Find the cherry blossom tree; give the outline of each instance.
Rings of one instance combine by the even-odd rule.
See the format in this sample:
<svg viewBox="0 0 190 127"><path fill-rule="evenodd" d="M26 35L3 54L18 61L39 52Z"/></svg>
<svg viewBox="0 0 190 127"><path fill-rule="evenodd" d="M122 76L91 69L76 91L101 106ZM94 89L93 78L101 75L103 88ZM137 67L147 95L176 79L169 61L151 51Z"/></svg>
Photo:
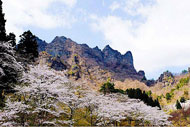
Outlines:
<svg viewBox="0 0 190 127"><path fill-rule="evenodd" d="M7 104L0 116L1 125L11 126L9 125L22 126L32 125L39 126L47 125L56 126L71 126L76 125L77 120L75 116L77 109L86 110L86 117L82 118L84 119L91 118L87 121L93 126L117 126L123 121L130 121L134 120L138 121L138 125L146 125L147 122L149 125L166 126L171 124L168 120L169 117L171 117L157 107L152 107L148 106L141 101L136 99L130 99L127 95L119 94L110 94L104 95L98 92L92 90L88 88L83 88L81 84L73 83L66 78L64 72L60 71L56 71L51 69L46 66L36 65L38 66L30 66L30 70L23 74L22 85L15 87L16 92L13 96L8 96Z"/></svg>
<svg viewBox="0 0 190 127"><path fill-rule="evenodd" d="M69 83L67 79L62 72L57 72L53 70L51 70L47 67L41 66L32 67L31 65L29 73L24 73L24 78L22 79L24 86L18 86L14 89L18 92L15 93L17 97L17 101L12 101L13 105L18 102L21 102L31 107L32 111L28 113L35 116L35 119L33 119L33 124L38 126L45 125L57 125L65 123L73 124L73 116L74 112L80 102L80 100L77 95L75 95L76 90L77 85L73 85ZM62 121L57 118L64 114L69 116L69 120L67 121ZM59 103L62 103L71 110L68 112L64 111L60 106L59 108ZM10 117L14 118L15 115L20 114L21 114L21 110L20 112L14 112L13 114L9 114L9 118ZM14 110L7 105L7 107L4 111L12 111ZM20 125L24 125L25 122L20 122L17 124ZM15 122L18 122L13 119L9 119L9 121L12 120ZM23 112L28 109L26 109L22 108ZM26 121L26 118L21 119ZM25 85L28 84L30 85Z"/></svg>
<svg viewBox="0 0 190 127"><path fill-rule="evenodd" d="M145 122L150 122L150 125L168 125L172 124L167 119L171 116L169 115L168 115L157 107L154 107L148 106L141 101L136 99L129 99L126 95L118 94L110 94L105 96L100 94L99 95L95 94L92 94L85 97L84 100L85 104L82 104L86 107L91 110L91 116L96 115L97 117L94 124L96 125L105 126L113 125L117 126L118 123L129 118L132 120L137 120L141 122L140 125L144 125ZM91 125L93 125L92 123L91 121Z"/></svg>
<svg viewBox="0 0 190 127"><path fill-rule="evenodd" d="M29 111L30 107L31 108L30 106L25 104L21 102L13 102L9 99L8 98L5 109L4 108L4 112L1 113L0 116L2 124L2 126L6 126L11 125L17 126L21 125L19 126L24 126L28 125L26 121L28 120L25 119L27 115L29 115L30 112Z"/></svg>

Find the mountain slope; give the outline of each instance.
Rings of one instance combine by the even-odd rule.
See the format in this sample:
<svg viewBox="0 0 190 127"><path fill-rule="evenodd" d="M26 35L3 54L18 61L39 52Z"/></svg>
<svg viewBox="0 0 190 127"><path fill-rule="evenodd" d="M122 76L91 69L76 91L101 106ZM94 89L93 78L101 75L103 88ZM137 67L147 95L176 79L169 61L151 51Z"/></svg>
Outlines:
<svg viewBox="0 0 190 127"><path fill-rule="evenodd" d="M69 75L75 76L76 78L74 79L89 79L89 80L94 82L95 81L101 82L107 80L107 78L111 78L112 80L116 80L123 81L127 78L140 80L145 76L143 71L143 74L141 70L138 74L136 70L135 70L133 62L133 57L131 52L130 51L126 52L123 56L119 51L113 49L108 45L102 50L101 51L98 47L92 48L85 44L78 44L70 39L63 36L59 37L57 35L51 43L46 43L38 39L39 51L45 51L51 55L55 58L59 57L68 67L69 71Z"/></svg>
<svg viewBox="0 0 190 127"><path fill-rule="evenodd" d="M44 51L45 51L45 49L48 44L44 41L40 39L37 37L36 36L36 40L38 45L38 50L39 52Z"/></svg>

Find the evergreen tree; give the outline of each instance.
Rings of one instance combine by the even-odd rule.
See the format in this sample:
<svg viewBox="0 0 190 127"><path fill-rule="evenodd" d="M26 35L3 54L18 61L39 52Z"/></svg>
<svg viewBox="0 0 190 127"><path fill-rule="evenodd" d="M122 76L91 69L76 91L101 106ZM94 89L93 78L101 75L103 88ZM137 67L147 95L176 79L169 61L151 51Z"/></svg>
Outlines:
<svg viewBox="0 0 190 127"><path fill-rule="evenodd" d="M177 99L176 104L176 108L178 109L182 109L182 107L179 101Z"/></svg>
<svg viewBox="0 0 190 127"><path fill-rule="evenodd" d="M22 55L30 60L34 61L34 59L38 57L38 45L36 39L36 37L31 33L32 32L28 30L28 31L25 32L21 35L20 36L21 40L20 38L20 42L19 42L17 51Z"/></svg>
<svg viewBox="0 0 190 127"><path fill-rule="evenodd" d="M2 8L2 1L0 0L0 41L6 41L6 33L5 26L6 20L4 18L4 14Z"/></svg>
<svg viewBox="0 0 190 127"><path fill-rule="evenodd" d="M153 100L153 99L150 93L152 93L150 90L147 94L146 92L141 90L142 89L136 88L138 89L129 88L131 89L127 89L126 92L129 98L133 98L142 100L142 101L148 105L152 106L153 107L157 106L158 107L161 109L158 99L157 100Z"/></svg>
<svg viewBox="0 0 190 127"><path fill-rule="evenodd" d="M16 47L16 37L14 33L9 33L9 35L7 37L7 41L9 41L9 43L13 46L11 47Z"/></svg>
<svg viewBox="0 0 190 127"><path fill-rule="evenodd" d="M105 96L106 93L111 93L115 92L114 84L109 82L104 83L101 87L100 92L103 92Z"/></svg>
<svg viewBox="0 0 190 127"><path fill-rule="evenodd" d="M186 101L184 97L181 97L180 100L181 103L185 103Z"/></svg>

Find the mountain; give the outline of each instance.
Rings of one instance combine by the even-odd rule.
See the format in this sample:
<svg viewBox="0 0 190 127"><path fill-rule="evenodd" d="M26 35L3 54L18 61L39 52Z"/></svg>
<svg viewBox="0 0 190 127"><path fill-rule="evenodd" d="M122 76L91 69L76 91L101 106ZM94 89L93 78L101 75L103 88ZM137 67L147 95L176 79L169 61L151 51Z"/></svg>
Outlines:
<svg viewBox="0 0 190 127"><path fill-rule="evenodd" d="M37 37L36 36L36 40L38 45L38 50L39 52L44 51L45 51L45 49L48 44L44 41L40 39Z"/></svg>
<svg viewBox="0 0 190 127"><path fill-rule="evenodd" d="M57 61L56 63L59 65L58 63L63 64L63 63L68 67L64 67L63 70L66 68L70 71L68 71L68 76L75 77L76 80L81 79L88 79L92 81L96 81L99 82L107 80L109 77L113 80L116 80L123 81L128 78L133 79L141 80L145 75L144 71L141 71L137 72L134 67L132 54L130 51L126 52L123 56L119 51L113 49L108 45L102 50L97 47L97 46L94 48L90 48L88 45L84 44L78 44L70 39L63 36L59 37L60 36L56 36L51 43L46 43L46 42L39 39L37 39L37 40L39 47L39 52L44 51L51 55L53 59ZM52 64L52 60L49 60L51 63ZM60 66L59 69L60 71Z"/></svg>

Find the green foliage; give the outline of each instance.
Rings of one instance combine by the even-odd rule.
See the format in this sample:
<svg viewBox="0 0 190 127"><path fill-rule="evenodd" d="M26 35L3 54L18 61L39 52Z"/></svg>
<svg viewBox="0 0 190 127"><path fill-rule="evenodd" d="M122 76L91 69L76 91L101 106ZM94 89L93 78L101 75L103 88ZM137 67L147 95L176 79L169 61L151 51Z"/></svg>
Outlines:
<svg viewBox="0 0 190 127"><path fill-rule="evenodd" d="M179 83L177 84L176 89L178 89L188 84L190 79L189 77L184 78L180 79Z"/></svg>
<svg viewBox="0 0 190 127"><path fill-rule="evenodd" d="M29 59L34 61L34 59L38 57L38 47L37 43L36 38L30 31L28 31L24 32L21 36L20 34L20 38L21 38L19 43L18 45L18 49L17 49L20 54L25 55L26 58L30 58Z"/></svg>
<svg viewBox="0 0 190 127"><path fill-rule="evenodd" d="M103 92L104 94L111 93L115 92L114 84L109 82L107 82L103 84L100 89L100 92Z"/></svg>
<svg viewBox="0 0 190 127"><path fill-rule="evenodd" d="M138 88L136 89L131 88L126 90L127 95L131 98L140 99L141 100L148 105L152 106L153 107L157 106L158 107L160 108L160 105L158 99L157 100L153 100L152 96L151 98L151 93L153 92L149 91L147 92L143 91L140 91L142 90Z"/></svg>
<svg viewBox="0 0 190 127"><path fill-rule="evenodd" d="M172 93L177 89L171 89L171 93Z"/></svg>
<svg viewBox="0 0 190 127"><path fill-rule="evenodd" d="M111 78L109 77L107 80L107 82L111 82Z"/></svg>
<svg viewBox="0 0 190 127"><path fill-rule="evenodd" d="M186 84L189 83L189 77L184 78L180 79L180 83L182 84Z"/></svg>
<svg viewBox="0 0 190 127"><path fill-rule="evenodd" d="M183 70L182 73L183 74L187 74L189 72L187 70Z"/></svg>
<svg viewBox="0 0 190 127"><path fill-rule="evenodd" d="M158 101L159 100L162 99L162 96L157 96Z"/></svg>
<svg viewBox="0 0 190 127"><path fill-rule="evenodd" d="M181 103L185 103L185 101L186 101L184 97L181 97L180 100Z"/></svg>
<svg viewBox="0 0 190 127"><path fill-rule="evenodd" d="M166 98L167 100L171 100L172 95L170 93L166 93Z"/></svg>
<svg viewBox="0 0 190 127"><path fill-rule="evenodd" d="M125 91L120 89L115 89L114 85L115 87L114 83L109 82L112 80L109 78L108 78L106 83L103 84L100 89L101 90L99 91L104 93L104 95L108 93L108 94L111 93L118 93L125 94Z"/></svg>
<svg viewBox="0 0 190 127"><path fill-rule="evenodd" d="M153 95L152 94L152 92L149 90L149 91L145 93L149 96Z"/></svg>
<svg viewBox="0 0 190 127"><path fill-rule="evenodd" d="M68 74L73 76L75 73L71 70L67 72L69 73Z"/></svg>
<svg viewBox="0 0 190 127"><path fill-rule="evenodd" d="M182 107L179 101L177 99L176 104L176 108L178 109L182 109Z"/></svg>

